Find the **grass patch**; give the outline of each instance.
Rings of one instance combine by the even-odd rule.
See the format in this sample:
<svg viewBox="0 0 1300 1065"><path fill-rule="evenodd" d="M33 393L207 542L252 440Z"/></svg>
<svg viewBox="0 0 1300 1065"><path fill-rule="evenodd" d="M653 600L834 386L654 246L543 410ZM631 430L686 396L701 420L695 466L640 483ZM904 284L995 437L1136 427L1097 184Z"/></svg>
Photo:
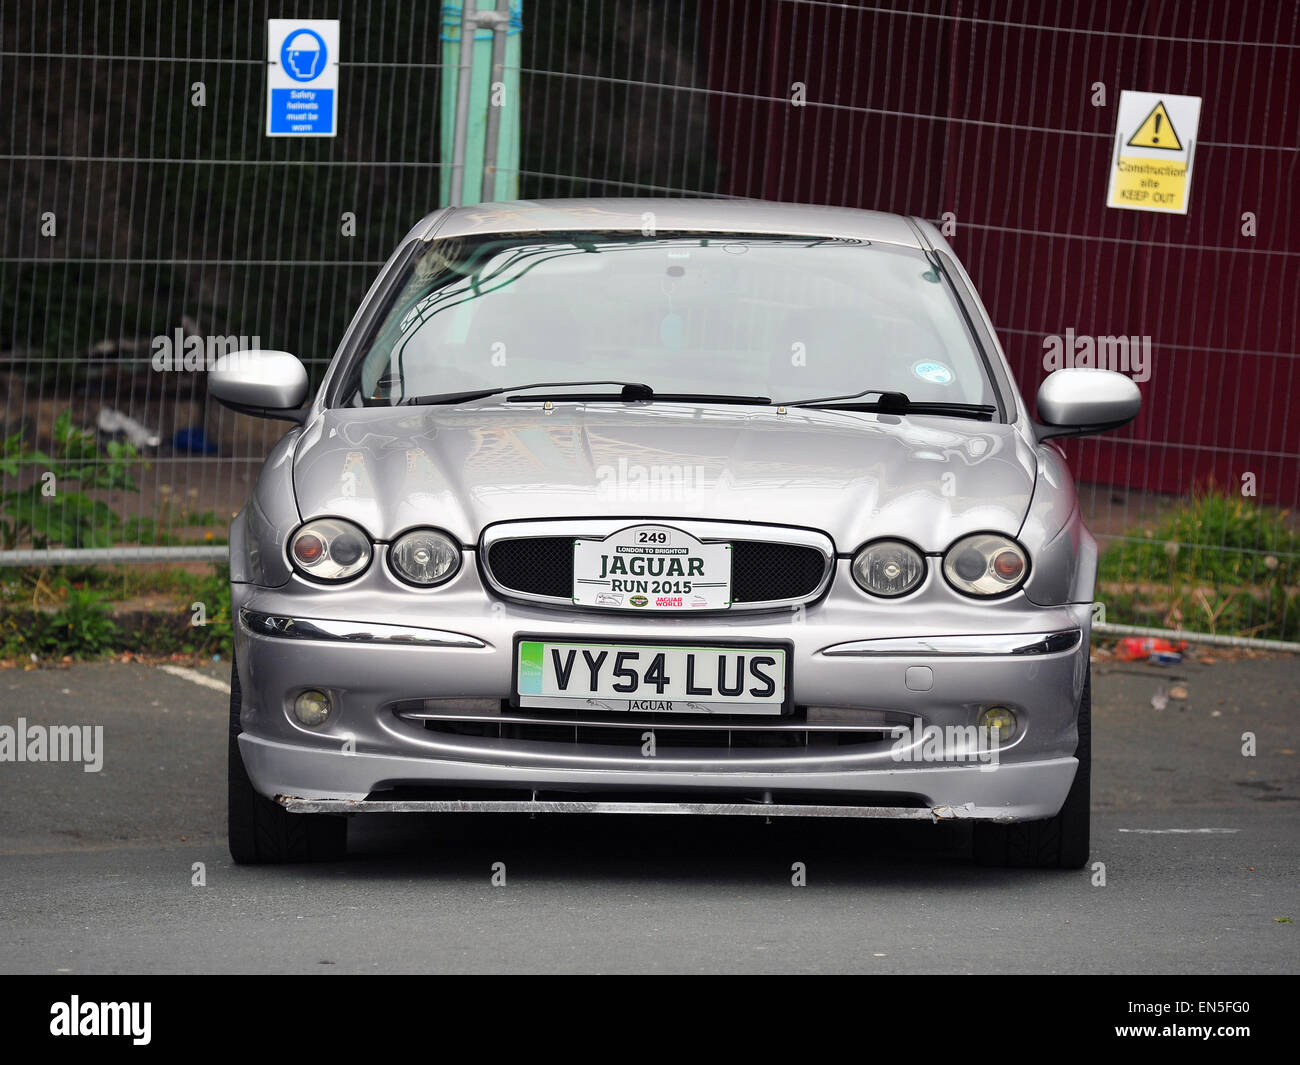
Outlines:
<svg viewBox="0 0 1300 1065"><path fill-rule="evenodd" d="M1211 486L1199 491L1154 527L1136 531L1107 548L1099 561L1099 590L1110 620L1130 624L1183 629L1218 634L1293 640L1300 634L1300 534L1293 530L1288 511L1258 504L1255 500L1219 493Z"/></svg>
<svg viewBox="0 0 1300 1065"><path fill-rule="evenodd" d="M91 567L67 567L54 575L43 569L0 570L0 659L96 659L127 652L148 655L159 654L230 655L233 648L228 566L207 564L184 568L120 567L115 571Z"/></svg>

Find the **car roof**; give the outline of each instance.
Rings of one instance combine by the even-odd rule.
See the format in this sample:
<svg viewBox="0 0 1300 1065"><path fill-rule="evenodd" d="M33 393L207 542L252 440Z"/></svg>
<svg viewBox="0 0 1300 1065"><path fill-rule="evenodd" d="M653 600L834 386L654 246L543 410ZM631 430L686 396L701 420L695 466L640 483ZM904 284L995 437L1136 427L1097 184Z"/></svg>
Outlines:
<svg viewBox="0 0 1300 1065"><path fill-rule="evenodd" d="M428 215L412 232L426 240L475 234L562 231L642 231L651 212L655 230L664 232L685 231L832 237L871 241L921 249L925 247L914 224L902 215L832 206L780 203L753 199L647 198L583 198L536 200L498 201L441 210Z"/></svg>

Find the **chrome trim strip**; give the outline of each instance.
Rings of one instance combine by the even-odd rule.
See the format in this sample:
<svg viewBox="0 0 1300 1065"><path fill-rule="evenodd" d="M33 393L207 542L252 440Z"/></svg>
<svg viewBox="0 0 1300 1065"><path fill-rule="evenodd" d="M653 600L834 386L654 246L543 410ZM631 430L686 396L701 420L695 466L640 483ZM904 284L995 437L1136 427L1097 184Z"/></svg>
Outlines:
<svg viewBox="0 0 1300 1065"><path fill-rule="evenodd" d="M500 522L484 530L478 548L480 570L492 590L503 598L607 615L646 616L636 611L574 605L570 599L517 591L498 583L488 561L491 547L500 541L561 536L579 538L602 539L630 525L649 524L669 526L687 533L702 541L728 541L743 540L810 547L822 553L824 563L822 579L811 594L795 598L737 603L724 610L656 611L654 616L670 615L717 616L737 613L788 608L816 601L826 592L836 568L835 547L829 536L816 530L718 521L653 517L616 517L593 519L559 519Z"/></svg>
<svg viewBox="0 0 1300 1065"><path fill-rule="evenodd" d="M890 637L856 641L828 646L817 653L826 656L874 657L878 656L945 657L1030 656L1061 653L1075 649L1083 637L1080 629L1072 629L1046 633L998 634L984 635L955 635L920 637Z"/></svg>
<svg viewBox="0 0 1300 1065"><path fill-rule="evenodd" d="M486 642L464 634L421 627L368 622L347 622L329 619L300 618L269 614L241 607L240 622L251 634L282 639L393 645L440 646L467 648L487 648Z"/></svg>
<svg viewBox="0 0 1300 1065"><path fill-rule="evenodd" d="M289 813L416 813L439 812L484 813L633 814L726 816L860 818L922 820L934 821L961 817L964 811L951 807L917 807L806 805L771 803L707 803L522 800L368 800L310 799L280 796L277 800Z"/></svg>

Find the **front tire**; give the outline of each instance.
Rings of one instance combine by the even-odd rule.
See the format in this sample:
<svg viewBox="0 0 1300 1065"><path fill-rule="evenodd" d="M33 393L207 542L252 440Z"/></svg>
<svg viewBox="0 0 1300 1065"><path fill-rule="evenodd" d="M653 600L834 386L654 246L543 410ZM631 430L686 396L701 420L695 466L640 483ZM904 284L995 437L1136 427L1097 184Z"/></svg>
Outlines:
<svg viewBox="0 0 1300 1065"><path fill-rule="evenodd" d="M1013 868L1048 868L1079 869L1087 863L1090 845L1091 689L1091 672L1089 664L1080 701L1078 716L1077 771L1063 807L1055 817L1045 820L1008 824L981 822L974 827L974 858L979 865Z"/></svg>
<svg viewBox="0 0 1300 1065"><path fill-rule="evenodd" d="M228 838L230 854L237 864L270 864L338 860L345 856L347 844L347 820L342 816L317 814L292 814L255 790L249 777L239 748L241 693L237 666L232 658L228 760Z"/></svg>

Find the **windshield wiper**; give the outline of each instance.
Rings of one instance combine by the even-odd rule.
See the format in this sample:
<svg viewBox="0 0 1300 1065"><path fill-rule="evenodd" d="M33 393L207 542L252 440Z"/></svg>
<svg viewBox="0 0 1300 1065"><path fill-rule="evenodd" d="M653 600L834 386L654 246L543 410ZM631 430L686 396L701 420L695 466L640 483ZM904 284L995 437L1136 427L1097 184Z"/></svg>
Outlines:
<svg viewBox="0 0 1300 1065"><path fill-rule="evenodd" d="M525 395L508 396L507 402L620 402L641 401L757 405L766 406L772 403L770 397L729 394L695 393L660 393L645 385L624 385L620 393L584 393Z"/></svg>
<svg viewBox="0 0 1300 1065"><path fill-rule="evenodd" d="M978 420L990 420L998 408L989 404L976 404L942 401L913 401L905 393L899 392L870 389L856 394L805 400L782 404L784 406L900 414L936 414L970 418ZM878 399L867 401L862 398L874 394Z"/></svg>
<svg viewBox="0 0 1300 1065"><path fill-rule="evenodd" d="M629 398L637 399L653 397L653 388L642 383L611 380L580 380L568 381L540 382L492 388L409 397L400 401L400 405L433 405L465 402L513 392L538 388L559 388L610 385L620 386L623 393L632 393ZM523 397L529 399L545 397Z"/></svg>

